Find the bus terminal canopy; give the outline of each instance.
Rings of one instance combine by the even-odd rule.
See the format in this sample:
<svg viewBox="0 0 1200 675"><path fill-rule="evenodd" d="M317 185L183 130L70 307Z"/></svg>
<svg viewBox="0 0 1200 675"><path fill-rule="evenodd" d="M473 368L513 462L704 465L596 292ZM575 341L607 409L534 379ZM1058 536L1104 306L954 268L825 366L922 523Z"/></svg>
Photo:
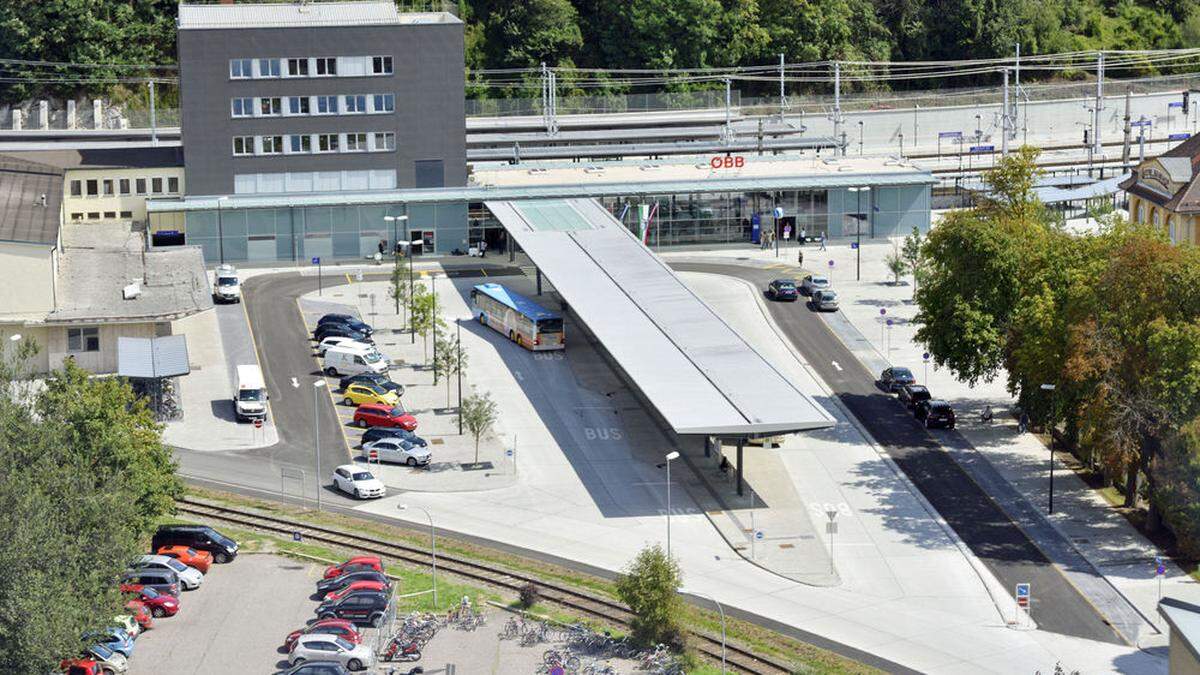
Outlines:
<svg viewBox="0 0 1200 675"><path fill-rule="evenodd" d="M830 427L836 421L818 404L796 388L684 285L676 275L594 199L488 201L486 205L665 421L676 433L721 436L759 436Z"/></svg>

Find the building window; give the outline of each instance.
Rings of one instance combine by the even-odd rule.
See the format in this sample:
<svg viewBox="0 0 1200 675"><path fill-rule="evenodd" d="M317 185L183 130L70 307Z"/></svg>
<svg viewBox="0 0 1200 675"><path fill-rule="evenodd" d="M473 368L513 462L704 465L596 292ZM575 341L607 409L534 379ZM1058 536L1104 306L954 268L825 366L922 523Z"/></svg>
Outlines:
<svg viewBox="0 0 1200 675"><path fill-rule="evenodd" d="M169 194L179 194L179 177L168 177L167 182L167 190Z"/></svg>
<svg viewBox="0 0 1200 675"><path fill-rule="evenodd" d="M100 212L88 212L87 217L90 220L99 220L101 215Z"/></svg>
<svg viewBox="0 0 1200 675"><path fill-rule="evenodd" d="M105 196L112 196L115 194L114 189L114 182L111 178L102 180L103 194Z"/></svg>
<svg viewBox="0 0 1200 675"><path fill-rule="evenodd" d="M236 98L232 99L232 117L245 117L253 115L253 99L248 97L244 98Z"/></svg>
<svg viewBox="0 0 1200 675"><path fill-rule="evenodd" d="M152 194L163 194L163 179L160 177L151 177L151 188Z"/></svg>
<svg viewBox="0 0 1200 675"><path fill-rule="evenodd" d="M111 211L109 212L104 212L104 218L107 219L115 219L117 215L115 211Z"/></svg>
<svg viewBox="0 0 1200 675"><path fill-rule="evenodd" d="M283 143L282 136L263 136L261 140L262 142L262 154L279 154L283 152Z"/></svg>
<svg viewBox="0 0 1200 675"><path fill-rule="evenodd" d="M94 197L99 196L99 185L98 180L94 179L88 179L86 182L87 197Z"/></svg>
<svg viewBox="0 0 1200 675"><path fill-rule="evenodd" d="M1139 202L1137 206L1136 213L1136 222L1141 223L1145 223L1145 207L1143 202Z"/></svg>
<svg viewBox="0 0 1200 675"><path fill-rule="evenodd" d="M318 137L318 151L323 152L337 152L339 147L339 139L338 134L320 134Z"/></svg>
<svg viewBox="0 0 1200 675"><path fill-rule="evenodd" d="M376 94L374 97L374 111L378 113L385 112L394 112L394 94Z"/></svg>
<svg viewBox="0 0 1200 675"><path fill-rule="evenodd" d="M335 57L323 57L315 59L316 71L316 75L321 76L335 76L337 73L337 61Z"/></svg>
<svg viewBox="0 0 1200 675"><path fill-rule="evenodd" d="M308 135L291 135L290 138L291 153L307 153L311 152L311 137Z"/></svg>
<svg viewBox="0 0 1200 675"><path fill-rule="evenodd" d="M345 99L345 111L348 113L363 113L367 112L366 107L366 95L348 95L344 97Z"/></svg>
<svg viewBox="0 0 1200 675"><path fill-rule="evenodd" d="M338 96L317 96L317 114L337 114L338 110Z"/></svg>
<svg viewBox="0 0 1200 675"><path fill-rule="evenodd" d="M390 132L376 132L374 135L374 149L377 151L389 151L395 149L395 134Z"/></svg>
<svg viewBox="0 0 1200 675"><path fill-rule="evenodd" d="M143 195L147 194L146 185L146 178L135 178L136 195Z"/></svg>
<svg viewBox="0 0 1200 675"><path fill-rule="evenodd" d="M375 56L372 60L372 70L374 74L393 74L393 58L390 56Z"/></svg>
<svg viewBox="0 0 1200 675"><path fill-rule="evenodd" d="M120 179L117 181L118 185L119 194L123 196L131 194L131 187L129 179Z"/></svg>
<svg viewBox="0 0 1200 675"><path fill-rule="evenodd" d="M252 77L252 59L235 59L230 61L230 77L239 79Z"/></svg>
<svg viewBox="0 0 1200 675"><path fill-rule="evenodd" d="M280 77L280 59L259 59L259 76L264 78L269 77Z"/></svg>
<svg viewBox="0 0 1200 675"><path fill-rule="evenodd" d="M348 133L346 137L346 150L350 152L367 151L367 133Z"/></svg>
<svg viewBox="0 0 1200 675"><path fill-rule="evenodd" d="M82 197L82 180L71 180L70 183L70 195L73 197Z"/></svg>
<svg viewBox="0 0 1200 675"><path fill-rule="evenodd" d="M79 212L71 213L71 221L82 221L84 218L84 214Z"/></svg>
<svg viewBox="0 0 1200 675"><path fill-rule="evenodd" d="M254 154L254 136L240 136L233 138L233 155L250 155Z"/></svg>
<svg viewBox="0 0 1200 675"><path fill-rule="evenodd" d="M308 97L289 97L289 113L293 115L306 115L310 113L310 101Z"/></svg>
<svg viewBox="0 0 1200 675"><path fill-rule="evenodd" d="M90 327L86 328L67 328L67 347L69 352L96 352L100 351L99 331L98 327Z"/></svg>
<svg viewBox="0 0 1200 675"><path fill-rule="evenodd" d="M119 216L123 219L132 219L133 215L131 211L121 211Z"/></svg>
<svg viewBox="0 0 1200 675"><path fill-rule="evenodd" d="M309 70L308 58L291 58L287 60L288 75L292 77L304 77L308 76Z"/></svg>
<svg viewBox="0 0 1200 675"><path fill-rule="evenodd" d="M260 99L260 114L263 116L276 116L281 114L282 107L280 97L265 97Z"/></svg>

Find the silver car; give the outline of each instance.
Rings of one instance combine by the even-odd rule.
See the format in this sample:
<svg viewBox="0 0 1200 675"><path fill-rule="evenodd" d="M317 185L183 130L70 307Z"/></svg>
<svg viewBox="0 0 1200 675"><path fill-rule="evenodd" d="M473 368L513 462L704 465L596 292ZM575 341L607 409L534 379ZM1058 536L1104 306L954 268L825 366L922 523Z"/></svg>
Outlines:
<svg viewBox="0 0 1200 675"><path fill-rule="evenodd" d="M812 296L815 292L829 289L831 285L827 277L819 275L806 275L802 281L800 287L800 291L803 295Z"/></svg>
<svg viewBox="0 0 1200 675"><path fill-rule="evenodd" d="M837 293L830 288L825 290L819 290L813 293L811 299L811 305L813 309L820 311L836 311L838 307Z"/></svg>
<svg viewBox="0 0 1200 675"><path fill-rule="evenodd" d="M199 587L203 580L203 574L196 569L185 565L175 558L159 555L142 555L129 566L131 570L155 569L172 571L177 575L184 590L193 590Z"/></svg>
<svg viewBox="0 0 1200 675"><path fill-rule="evenodd" d="M292 646L288 659L289 664L293 666L306 661L338 662L351 671L364 670L375 666L375 655L372 648L364 644L355 644L334 635L324 634L311 634L300 636Z"/></svg>

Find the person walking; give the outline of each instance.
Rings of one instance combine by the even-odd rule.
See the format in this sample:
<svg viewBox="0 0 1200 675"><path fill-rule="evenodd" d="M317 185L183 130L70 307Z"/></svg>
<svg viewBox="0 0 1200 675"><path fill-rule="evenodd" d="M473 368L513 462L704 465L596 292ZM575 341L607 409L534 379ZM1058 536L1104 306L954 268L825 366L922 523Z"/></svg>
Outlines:
<svg viewBox="0 0 1200 675"><path fill-rule="evenodd" d="M479 253L481 258L486 257L487 245L486 240L481 240L478 247Z"/></svg>
<svg viewBox="0 0 1200 675"><path fill-rule="evenodd" d="M1028 430L1029 422L1029 417L1026 412L1022 411L1018 421L1018 433L1024 434Z"/></svg>
<svg viewBox="0 0 1200 675"><path fill-rule="evenodd" d="M806 241L807 235L806 228L801 228L799 234L798 241L799 245L803 246Z"/></svg>
<svg viewBox="0 0 1200 675"><path fill-rule="evenodd" d="M827 251L826 244L826 233L822 231L819 235L820 251Z"/></svg>
<svg viewBox="0 0 1200 675"><path fill-rule="evenodd" d="M798 265L802 266L803 264L804 255L802 250L801 248L798 252Z"/></svg>

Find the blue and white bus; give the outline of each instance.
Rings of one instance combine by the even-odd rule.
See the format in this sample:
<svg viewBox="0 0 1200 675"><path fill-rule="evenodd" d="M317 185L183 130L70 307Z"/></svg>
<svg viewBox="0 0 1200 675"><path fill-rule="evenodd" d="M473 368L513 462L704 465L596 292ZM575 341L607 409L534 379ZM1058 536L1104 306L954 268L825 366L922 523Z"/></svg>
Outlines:
<svg viewBox="0 0 1200 675"><path fill-rule="evenodd" d="M481 324L489 326L523 347L535 351L565 349L563 320L560 314L547 310L528 298L495 283L475 285L471 293L474 314Z"/></svg>

